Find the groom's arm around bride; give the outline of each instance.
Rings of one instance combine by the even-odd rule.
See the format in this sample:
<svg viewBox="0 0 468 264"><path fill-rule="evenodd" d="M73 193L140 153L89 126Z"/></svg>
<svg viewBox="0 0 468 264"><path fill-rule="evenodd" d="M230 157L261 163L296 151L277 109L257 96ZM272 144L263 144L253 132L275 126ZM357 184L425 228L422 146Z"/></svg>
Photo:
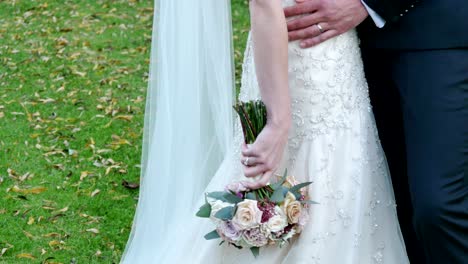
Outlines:
<svg viewBox="0 0 468 264"><path fill-rule="evenodd" d="M448 263L461 264L467 262L468 242L468 125L468 27L468 2L457 0L428 0L424 1L404 0L341 0L334 1L317 0L296 0L297 6L284 10L288 16L304 15L289 22L288 26L290 40L301 40L305 47L316 45L357 26L360 34L364 65L380 136L389 163L398 206L398 212L411 263ZM386 23L382 29L377 26L380 18ZM372 19L367 16L371 11Z"/></svg>

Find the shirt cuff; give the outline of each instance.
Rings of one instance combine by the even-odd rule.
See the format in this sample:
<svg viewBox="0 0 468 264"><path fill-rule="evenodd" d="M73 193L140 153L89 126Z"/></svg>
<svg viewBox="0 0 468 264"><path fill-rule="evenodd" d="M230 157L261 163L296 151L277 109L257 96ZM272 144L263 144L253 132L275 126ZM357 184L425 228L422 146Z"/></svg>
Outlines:
<svg viewBox="0 0 468 264"><path fill-rule="evenodd" d="M361 1L362 3L366 9L373 20L375 24L378 28L382 28L385 26L386 22L383 18L372 9L362 0Z"/></svg>

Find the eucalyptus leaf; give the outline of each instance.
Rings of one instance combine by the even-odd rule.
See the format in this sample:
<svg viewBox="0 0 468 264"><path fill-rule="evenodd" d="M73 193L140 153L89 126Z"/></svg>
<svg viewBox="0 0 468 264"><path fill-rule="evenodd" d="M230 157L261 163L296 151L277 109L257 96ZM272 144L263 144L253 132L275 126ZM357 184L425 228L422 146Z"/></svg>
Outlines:
<svg viewBox="0 0 468 264"><path fill-rule="evenodd" d="M284 190L285 188L287 192L287 188L281 187L277 189L276 189L270 199L272 202L276 203L280 203L284 201L285 199L285 195Z"/></svg>
<svg viewBox="0 0 468 264"><path fill-rule="evenodd" d="M287 177L287 174L288 170L286 169L282 177L282 178L272 185L271 186L273 190L275 190L282 186L286 181Z"/></svg>
<svg viewBox="0 0 468 264"><path fill-rule="evenodd" d="M223 195L223 196L226 202L232 203L235 204L239 203L243 201L243 199L231 193L228 192Z"/></svg>
<svg viewBox="0 0 468 264"><path fill-rule="evenodd" d="M209 203L205 203L204 205L200 207L200 208L196 214L197 217L205 218L209 218L211 214L212 209L210 204Z"/></svg>
<svg viewBox="0 0 468 264"><path fill-rule="evenodd" d="M207 194L207 197L213 198L217 200L225 201L224 195L228 192L211 192Z"/></svg>
<svg viewBox="0 0 468 264"><path fill-rule="evenodd" d="M257 200L257 197L254 192L250 192L246 194L245 198L248 199L253 200Z"/></svg>
<svg viewBox="0 0 468 264"><path fill-rule="evenodd" d="M295 196L296 200L299 200L301 198L302 194L298 191L293 191L295 192L290 192Z"/></svg>
<svg viewBox="0 0 468 264"><path fill-rule="evenodd" d="M310 185L311 184L313 183L311 182L303 182L305 183L298 184L290 188L291 193L292 192L296 192L303 188L304 188Z"/></svg>
<svg viewBox="0 0 468 264"><path fill-rule="evenodd" d="M250 249L255 258L257 258L260 254L260 248L258 247L251 247Z"/></svg>
<svg viewBox="0 0 468 264"><path fill-rule="evenodd" d="M220 238L220 236L216 230L213 230L213 231L205 235L204 238L207 240L211 240Z"/></svg>
<svg viewBox="0 0 468 264"><path fill-rule="evenodd" d="M235 207L233 206L228 206L218 211L214 216L215 217L222 220L231 220L234 216L235 211Z"/></svg>

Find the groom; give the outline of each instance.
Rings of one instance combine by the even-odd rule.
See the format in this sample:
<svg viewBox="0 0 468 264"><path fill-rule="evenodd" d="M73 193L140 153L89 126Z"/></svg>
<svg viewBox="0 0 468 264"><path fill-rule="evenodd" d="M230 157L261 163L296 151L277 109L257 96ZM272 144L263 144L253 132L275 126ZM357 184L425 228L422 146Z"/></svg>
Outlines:
<svg viewBox="0 0 468 264"><path fill-rule="evenodd" d="M288 23L290 40L300 40L303 48L311 47L358 26L365 69L380 136L389 163L398 206L399 218L411 263L461 264L468 263L468 44L468 0L296 0L297 5L285 9L286 16L304 15Z"/></svg>

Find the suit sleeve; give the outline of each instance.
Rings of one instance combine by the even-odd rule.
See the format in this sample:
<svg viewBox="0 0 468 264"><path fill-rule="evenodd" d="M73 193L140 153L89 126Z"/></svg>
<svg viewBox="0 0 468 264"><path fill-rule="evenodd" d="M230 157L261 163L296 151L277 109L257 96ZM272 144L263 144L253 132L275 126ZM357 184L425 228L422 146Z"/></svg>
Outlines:
<svg viewBox="0 0 468 264"><path fill-rule="evenodd" d="M404 16L408 13L422 1L420 0L363 0L363 1L367 7L374 11L377 14L385 21L390 23L397 22L400 18Z"/></svg>

